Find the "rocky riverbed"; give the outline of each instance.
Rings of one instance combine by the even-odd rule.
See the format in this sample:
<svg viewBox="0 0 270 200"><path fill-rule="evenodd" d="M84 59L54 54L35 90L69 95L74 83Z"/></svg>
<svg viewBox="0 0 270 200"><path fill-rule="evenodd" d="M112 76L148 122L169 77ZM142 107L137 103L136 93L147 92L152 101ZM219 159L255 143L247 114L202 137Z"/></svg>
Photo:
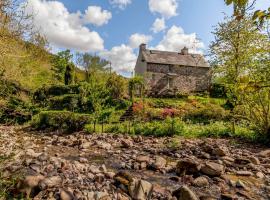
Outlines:
<svg viewBox="0 0 270 200"><path fill-rule="evenodd" d="M90 135L82 132L70 135L61 135L56 132L52 133L36 133L24 131L19 127L9 127L1 126L0 131L0 151L1 159L0 168L2 180L8 180L16 176L21 177L10 193L15 196L23 193L27 197L33 199L53 199L71 200L75 199L96 200L121 200L136 199L140 200L153 199L207 200L224 199L270 199L270 149L259 145L254 145L242 142L222 139L194 139L172 138L159 138L123 135L102 134Z"/></svg>

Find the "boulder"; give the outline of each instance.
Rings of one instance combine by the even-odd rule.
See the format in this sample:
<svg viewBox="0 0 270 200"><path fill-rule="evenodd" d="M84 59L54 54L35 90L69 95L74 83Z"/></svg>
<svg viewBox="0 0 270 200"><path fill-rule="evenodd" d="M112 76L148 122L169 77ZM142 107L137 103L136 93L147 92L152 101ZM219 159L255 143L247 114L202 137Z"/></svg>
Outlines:
<svg viewBox="0 0 270 200"><path fill-rule="evenodd" d="M165 168L167 162L165 158L159 156L155 156L154 161L152 165L153 168L157 170L159 170Z"/></svg>
<svg viewBox="0 0 270 200"><path fill-rule="evenodd" d="M181 175L180 176L188 174L197 174L200 170L201 166L198 162L193 159L188 158L188 159L181 160L177 163L176 170L177 175Z"/></svg>
<svg viewBox="0 0 270 200"><path fill-rule="evenodd" d="M153 185L150 183L144 180L133 179L133 181L131 181L128 188L129 188L129 193L132 198L132 199L137 200L146 200L151 199L151 197L153 190Z"/></svg>
<svg viewBox="0 0 270 200"><path fill-rule="evenodd" d="M40 182L39 183L39 187L42 189L40 190L44 190L48 188L52 188L60 186L62 183L62 178L59 176L51 176L53 177L48 177L43 180Z"/></svg>
<svg viewBox="0 0 270 200"><path fill-rule="evenodd" d="M209 186L209 182L207 178L203 176L197 178L193 181L193 185L199 187L205 187Z"/></svg>
<svg viewBox="0 0 270 200"><path fill-rule="evenodd" d="M150 161L150 157L148 156L140 155L142 156L138 156L136 159L137 162L144 162L148 163Z"/></svg>
<svg viewBox="0 0 270 200"><path fill-rule="evenodd" d="M270 157L270 149L262 151L259 153L259 156L264 157Z"/></svg>
<svg viewBox="0 0 270 200"><path fill-rule="evenodd" d="M222 156L220 157L224 156L227 156L229 151L227 147L225 146L217 146L217 147L213 149L212 154L218 156Z"/></svg>
<svg viewBox="0 0 270 200"><path fill-rule="evenodd" d="M211 162L207 162L202 166L201 171L201 172L207 175L212 176L220 176L224 173L224 169L225 170L223 165L217 163Z"/></svg>
<svg viewBox="0 0 270 200"><path fill-rule="evenodd" d="M18 187L21 192L26 194L27 198L31 197L31 198L35 196L40 191L39 184L45 177L41 175L37 175L39 176L26 176L24 180L18 184Z"/></svg>
<svg viewBox="0 0 270 200"><path fill-rule="evenodd" d="M61 190L60 195L60 199L63 200L73 200L75 198L73 194L70 192L65 190Z"/></svg>
<svg viewBox="0 0 270 200"><path fill-rule="evenodd" d="M186 186L183 186L181 187L175 191L174 191L172 195L178 199L179 200L199 200L199 199L193 191Z"/></svg>

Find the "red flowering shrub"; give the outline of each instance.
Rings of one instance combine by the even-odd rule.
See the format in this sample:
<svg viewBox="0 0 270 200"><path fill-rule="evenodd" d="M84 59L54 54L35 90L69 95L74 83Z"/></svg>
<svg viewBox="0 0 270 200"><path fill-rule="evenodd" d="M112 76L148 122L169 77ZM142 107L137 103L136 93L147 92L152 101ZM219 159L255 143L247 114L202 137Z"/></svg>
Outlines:
<svg viewBox="0 0 270 200"><path fill-rule="evenodd" d="M177 110L173 108L164 108L162 112L162 116L164 119L168 117L175 117L177 113Z"/></svg>

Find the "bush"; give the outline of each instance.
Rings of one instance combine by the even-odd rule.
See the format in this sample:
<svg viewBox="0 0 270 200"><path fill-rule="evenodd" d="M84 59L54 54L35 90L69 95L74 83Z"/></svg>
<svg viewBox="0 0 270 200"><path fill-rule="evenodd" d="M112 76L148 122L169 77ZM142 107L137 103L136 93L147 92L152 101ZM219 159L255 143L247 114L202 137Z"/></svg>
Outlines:
<svg viewBox="0 0 270 200"><path fill-rule="evenodd" d="M33 118L31 125L32 127L37 130L48 130L52 131L59 130L70 133L83 130L84 126L89 123L91 123L92 119L91 115L74 113L67 111L44 111L33 117Z"/></svg>
<svg viewBox="0 0 270 200"><path fill-rule="evenodd" d="M210 89L210 97L217 98L225 98L227 97L226 94L225 86L223 84L219 84L215 83L214 85L213 83Z"/></svg>
<svg viewBox="0 0 270 200"><path fill-rule="evenodd" d="M186 107L185 114L184 113L183 118L185 121L189 120L195 123L210 123L210 121L227 121L230 117L230 112L218 105L208 103L206 104L200 104L199 106L191 107Z"/></svg>
<svg viewBox="0 0 270 200"><path fill-rule="evenodd" d="M61 110L76 111L80 111L80 109L79 105L80 99L79 95L75 94L66 94L68 95L57 96L50 98L49 102L49 106L51 110Z"/></svg>

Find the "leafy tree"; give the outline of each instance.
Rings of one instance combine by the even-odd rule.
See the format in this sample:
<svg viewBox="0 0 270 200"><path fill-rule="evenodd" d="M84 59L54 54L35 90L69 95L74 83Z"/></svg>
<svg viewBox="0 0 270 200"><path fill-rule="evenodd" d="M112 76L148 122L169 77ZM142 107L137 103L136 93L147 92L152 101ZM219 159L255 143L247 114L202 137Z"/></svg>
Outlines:
<svg viewBox="0 0 270 200"><path fill-rule="evenodd" d="M88 53L77 53L76 55L77 59L77 63L78 65L83 67L85 72L86 81L89 81L91 73L91 72L96 71L105 71L105 67L108 63L109 62L105 60L100 58L99 56L94 56Z"/></svg>
<svg viewBox="0 0 270 200"><path fill-rule="evenodd" d="M70 51L71 50L66 50L58 53L53 57L52 62L53 66L52 70L54 71L54 75L56 79L62 82L64 82L64 79L66 68L69 64L73 56Z"/></svg>
<svg viewBox="0 0 270 200"><path fill-rule="evenodd" d="M107 87L113 99L119 99L123 97L125 93L126 86L126 82L124 78L120 76L115 73L114 73L110 75L106 83L106 87Z"/></svg>
<svg viewBox="0 0 270 200"><path fill-rule="evenodd" d="M145 88L144 81L143 77L139 76L136 76L132 78L129 81L129 94L131 101L133 101L134 95L134 93L137 91L138 92L140 97L144 96L143 95L144 89Z"/></svg>
<svg viewBox="0 0 270 200"><path fill-rule="evenodd" d="M69 85L74 83L74 71L75 67L74 64L70 63L66 66L65 77L65 85Z"/></svg>
<svg viewBox="0 0 270 200"><path fill-rule="evenodd" d="M241 19L237 19L233 18L227 18L225 22L218 24L218 25L214 32L215 36L215 41L210 45L210 50L212 57L212 64L214 68L215 78L223 81L227 90L227 95L234 106L233 114L234 118L239 117L246 120L262 134L270 136L270 128L269 121L270 117L269 106L269 94L270 90L269 83L269 71L270 61L269 53L270 45L268 37L257 29L252 20L251 17L244 17Z"/></svg>

